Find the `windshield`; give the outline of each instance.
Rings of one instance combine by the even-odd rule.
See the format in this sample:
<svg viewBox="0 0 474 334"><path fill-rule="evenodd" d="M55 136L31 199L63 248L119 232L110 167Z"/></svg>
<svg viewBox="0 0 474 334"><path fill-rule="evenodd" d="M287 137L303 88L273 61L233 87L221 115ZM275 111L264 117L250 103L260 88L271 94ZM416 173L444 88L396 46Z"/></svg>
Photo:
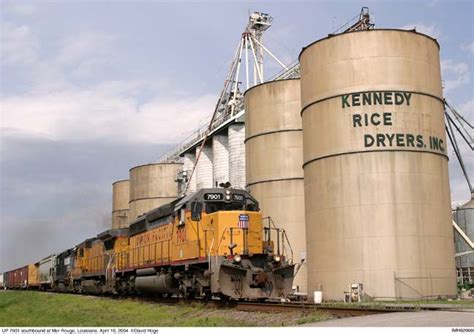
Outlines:
<svg viewBox="0 0 474 334"><path fill-rule="evenodd" d="M228 203L220 201L215 201L217 202L205 202L205 212L209 214L212 213L219 211L258 211L258 209L255 203L249 201L246 206L244 203L238 203L234 202L232 203Z"/></svg>
<svg viewBox="0 0 474 334"><path fill-rule="evenodd" d="M244 210L244 205L241 203L235 203L215 202L206 202L205 209L206 213L211 213L219 211L240 211Z"/></svg>

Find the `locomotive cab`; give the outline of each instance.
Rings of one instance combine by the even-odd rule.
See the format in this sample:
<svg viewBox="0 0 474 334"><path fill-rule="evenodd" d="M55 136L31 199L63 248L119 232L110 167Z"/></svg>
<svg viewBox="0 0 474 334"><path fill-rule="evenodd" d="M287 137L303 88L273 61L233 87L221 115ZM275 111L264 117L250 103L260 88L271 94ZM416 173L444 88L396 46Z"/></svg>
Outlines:
<svg viewBox="0 0 474 334"><path fill-rule="evenodd" d="M258 206L258 202L247 193L245 191L232 189L203 189L201 196L197 196L194 200L190 202L191 220L202 224L202 229L205 235L206 248L211 255L227 256L255 254L261 253L262 247L262 218Z"/></svg>

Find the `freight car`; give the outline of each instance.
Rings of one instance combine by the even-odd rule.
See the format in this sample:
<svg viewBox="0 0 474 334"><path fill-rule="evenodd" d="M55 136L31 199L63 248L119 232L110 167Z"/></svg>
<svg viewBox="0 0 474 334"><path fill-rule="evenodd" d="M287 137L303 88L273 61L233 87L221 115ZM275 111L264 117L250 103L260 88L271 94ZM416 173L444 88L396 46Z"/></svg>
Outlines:
<svg viewBox="0 0 474 334"><path fill-rule="evenodd" d="M24 266L10 271L7 271L4 276L4 284L7 289L26 289L28 286L28 266Z"/></svg>
<svg viewBox="0 0 474 334"><path fill-rule="evenodd" d="M28 288L31 289L39 289L39 262L37 263L33 263L28 265Z"/></svg>
<svg viewBox="0 0 474 334"><path fill-rule="evenodd" d="M4 289L4 273L0 273L0 289Z"/></svg>
<svg viewBox="0 0 474 334"><path fill-rule="evenodd" d="M39 289L42 290L49 290L52 288L52 284L54 279L53 274L54 276L54 268L56 255L54 254L53 254L39 261Z"/></svg>

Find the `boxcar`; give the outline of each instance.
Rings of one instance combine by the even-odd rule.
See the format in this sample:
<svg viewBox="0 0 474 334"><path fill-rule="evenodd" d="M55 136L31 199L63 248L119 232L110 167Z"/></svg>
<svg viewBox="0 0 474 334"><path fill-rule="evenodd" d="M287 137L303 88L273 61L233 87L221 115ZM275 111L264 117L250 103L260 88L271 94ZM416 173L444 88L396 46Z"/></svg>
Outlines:
<svg viewBox="0 0 474 334"><path fill-rule="evenodd" d="M37 263L33 263L28 265L28 288L37 289L39 288L39 262Z"/></svg>
<svg viewBox="0 0 474 334"><path fill-rule="evenodd" d="M18 289L27 288L28 284L28 266L25 266L6 272L4 277L5 279L4 285L9 289Z"/></svg>
<svg viewBox="0 0 474 334"><path fill-rule="evenodd" d="M7 289L13 289L13 271L8 271L4 273L4 287Z"/></svg>

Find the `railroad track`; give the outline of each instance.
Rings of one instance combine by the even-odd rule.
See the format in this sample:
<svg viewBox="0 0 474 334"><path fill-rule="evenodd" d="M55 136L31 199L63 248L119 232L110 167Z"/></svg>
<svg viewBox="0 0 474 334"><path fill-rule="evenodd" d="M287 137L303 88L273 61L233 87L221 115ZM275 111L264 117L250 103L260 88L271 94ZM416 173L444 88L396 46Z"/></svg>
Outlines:
<svg viewBox="0 0 474 334"><path fill-rule="evenodd" d="M95 296L99 298L124 299L165 305L184 306L193 306L204 305L209 308L234 310L246 312L265 312L272 313L295 312L300 312L305 314L313 312L324 312L338 318L368 315L397 312L411 312L423 310L453 310L451 309L445 309L431 305L388 304L379 306L368 306L351 304L347 306L338 306L332 305L316 304L305 302L283 302L271 301L261 302L239 301L208 300L196 299L186 299L171 297L159 298L151 296L130 296L122 297L107 295Z"/></svg>
<svg viewBox="0 0 474 334"><path fill-rule="evenodd" d="M316 311L328 313L336 317L349 317L384 313L395 312L397 311L384 308L365 308L343 307L339 307L319 305L308 303L276 303L270 302L262 303L240 302L235 305L236 310L252 312L256 311L261 312L298 312L307 313Z"/></svg>
<svg viewBox="0 0 474 334"><path fill-rule="evenodd" d="M198 305L206 305L206 307L220 309L229 309L246 312L265 312L272 313L295 312L308 313L315 312L324 312L338 318L377 314L394 312L409 311L413 311L412 309L388 308L377 307L377 308L369 307L345 307L320 305L304 302L268 302L229 301L215 300L205 301L196 299L190 300L175 298L157 298L141 296L128 297L128 299L138 300L167 305L185 305L189 306Z"/></svg>

